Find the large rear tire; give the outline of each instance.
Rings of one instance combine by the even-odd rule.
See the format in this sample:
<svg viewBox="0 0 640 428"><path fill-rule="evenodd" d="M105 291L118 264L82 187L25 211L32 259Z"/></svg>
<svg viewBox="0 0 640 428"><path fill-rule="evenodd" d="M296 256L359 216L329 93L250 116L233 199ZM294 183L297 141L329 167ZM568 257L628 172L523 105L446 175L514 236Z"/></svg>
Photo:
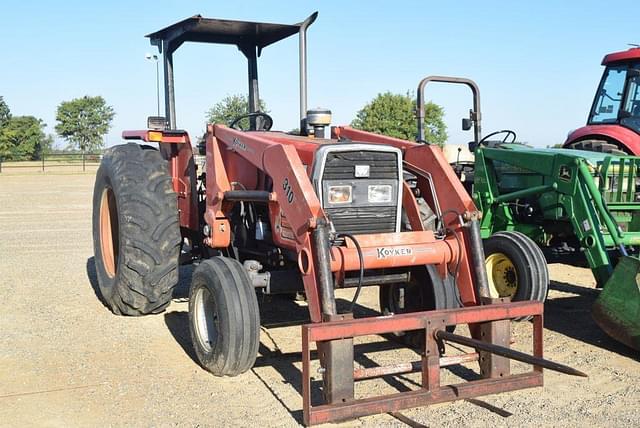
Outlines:
<svg viewBox="0 0 640 428"><path fill-rule="evenodd" d="M412 270L410 282L405 284L394 284L381 286L379 290L379 299L381 312L385 315L409 313L421 311L458 308L462 305L458 290L450 274L444 280L440 275L436 267L432 265L418 266ZM424 333L421 329L416 331L398 332L394 334L401 343L414 348L420 348L424 342ZM451 326L446 328L452 332L456 326Z"/></svg>
<svg viewBox="0 0 640 428"><path fill-rule="evenodd" d="M259 310L255 291L243 266L234 259L223 257L214 257L204 261L195 269L189 295L189 325L192 342L198 359L203 368L218 376L235 376L248 370L254 365L259 347L260 325Z"/></svg>
<svg viewBox="0 0 640 428"><path fill-rule="evenodd" d="M156 150L142 147L136 144L114 146L106 152L96 175L93 198L93 236L96 272L100 291L105 304L116 314L135 316L161 312L170 304L173 289L178 281L178 264L180 237L176 196L168 172L167 163Z"/></svg>
<svg viewBox="0 0 640 428"><path fill-rule="evenodd" d="M535 300L544 302L548 294L549 280L548 268L543 254L539 247L528 237L520 232L512 231L499 232L484 240L485 261L491 297L498 298L508 297L513 301Z"/></svg>
<svg viewBox="0 0 640 428"><path fill-rule="evenodd" d="M579 141L569 144L569 148L573 149L591 151L623 156L630 155L617 145L603 140L588 139Z"/></svg>

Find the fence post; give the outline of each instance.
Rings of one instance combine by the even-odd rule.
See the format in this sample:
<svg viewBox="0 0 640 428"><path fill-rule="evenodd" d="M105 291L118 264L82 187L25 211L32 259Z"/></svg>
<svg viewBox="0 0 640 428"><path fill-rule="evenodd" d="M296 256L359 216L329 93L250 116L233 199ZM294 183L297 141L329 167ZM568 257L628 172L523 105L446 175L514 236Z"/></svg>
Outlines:
<svg viewBox="0 0 640 428"><path fill-rule="evenodd" d="M42 155L42 172L46 171L45 170L45 154L43 150Z"/></svg>
<svg viewBox="0 0 640 428"><path fill-rule="evenodd" d="M2 171L2 157L0 157L0 174Z"/></svg>
<svg viewBox="0 0 640 428"><path fill-rule="evenodd" d="M82 154L82 160L83 172L87 172L85 170L85 152L83 149Z"/></svg>

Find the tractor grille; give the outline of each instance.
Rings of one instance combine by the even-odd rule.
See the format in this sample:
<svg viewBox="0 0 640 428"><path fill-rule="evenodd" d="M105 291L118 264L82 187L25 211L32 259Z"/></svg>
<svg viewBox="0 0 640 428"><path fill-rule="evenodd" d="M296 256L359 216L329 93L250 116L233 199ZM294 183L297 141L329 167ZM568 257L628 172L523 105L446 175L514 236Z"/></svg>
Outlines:
<svg viewBox="0 0 640 428"><path fill-rule="evenodd" d="M332 221L337 233L367 234L370 233L388 233L395 232L396 228L396 207L363 207L359 208L329 208L324 210Z"/></svg>
<svg viewBox="0 0 640 428"><path fill-rule="evenodd" d="M323 177L324 180L350 180L355 178L355 165L365 164L370 166L369 180L390 179L398 179L398 167L396 154L391 152L359 151L351 151L349 152L332 152L327 155Z"/></svg>
<svg viewBox="0 0 640 428"><path fill-rule="evenodd" d="M400 189L397 152L366 150L328 152L321 181L329 185L346 184L353 186L353 192L360 197L354 199L352 203L342 206L329 206L325 202L324 209L331 220L337 233L366 234L395 232L397 225L397 196ZM368 202L366 194L367 185L386 184L392 184L394 191L394 196L389 203L376 204ZM367 177L356 177L355 171L356 165L366 165L370 168Z"/></svg>

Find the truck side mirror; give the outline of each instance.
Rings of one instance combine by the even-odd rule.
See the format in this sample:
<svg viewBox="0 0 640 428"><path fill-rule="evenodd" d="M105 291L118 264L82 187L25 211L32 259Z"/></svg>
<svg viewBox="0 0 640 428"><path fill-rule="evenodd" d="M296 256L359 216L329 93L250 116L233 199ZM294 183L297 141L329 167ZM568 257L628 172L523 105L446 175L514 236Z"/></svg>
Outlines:
<svg viewBox="0 0 640 428"><path fill-rule="evenodd" d="M467 131L471 129L472 125L472 120L468 118L463 118L462 121L462 129L463 131Z"/></svg>

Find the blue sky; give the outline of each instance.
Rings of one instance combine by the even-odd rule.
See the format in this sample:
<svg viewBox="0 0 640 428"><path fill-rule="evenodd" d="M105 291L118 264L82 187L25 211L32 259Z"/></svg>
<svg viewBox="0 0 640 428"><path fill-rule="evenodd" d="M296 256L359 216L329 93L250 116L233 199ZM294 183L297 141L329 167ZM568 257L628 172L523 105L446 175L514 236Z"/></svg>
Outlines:
<svg viewBox="0 0 640 428"><path fill-rule="evenodd" d="M309 31L309 106L323 106L333 110L334 124L350 123L356 112L379 92L390 91L400 93L415 89L422 76L437 74L472 77L481 87L484 132L506 128L514 129L521 139L539 147L562 142L569 131L584 124L602 69L600 62L605 53L627 49L627 43L640 43L639 1L620 1L605 7L601 1L534 1L527 2L469 1L452 2L412 1L233 1L118 1L100 2L68 0L58 1L5 1L1 9L0 39L3 43L0 65L0 93L16 115L35 115L49 124L47 131L53 133L56 106L62 101L85 95L102 95L117 113L107 144L117 144L122 130L144 128L147 116L155 113L155 66L144 58L146 52L155 52L144 35L197 13L206 17L288 23L299 22L315 10L320 15ZM188 44L175 53L177 124L196 137L205 129L205 110L228 94L246 92L246 61L234 47ZM293 38L265 49L259 63L260 92L274 118L274 129L290 130L298 125L297 38ZM472 135L459 132L460 118L466 115L472 100L464 88L437 86L427 90L427 97L445 108L451 143L465 143Z"/></svg>

